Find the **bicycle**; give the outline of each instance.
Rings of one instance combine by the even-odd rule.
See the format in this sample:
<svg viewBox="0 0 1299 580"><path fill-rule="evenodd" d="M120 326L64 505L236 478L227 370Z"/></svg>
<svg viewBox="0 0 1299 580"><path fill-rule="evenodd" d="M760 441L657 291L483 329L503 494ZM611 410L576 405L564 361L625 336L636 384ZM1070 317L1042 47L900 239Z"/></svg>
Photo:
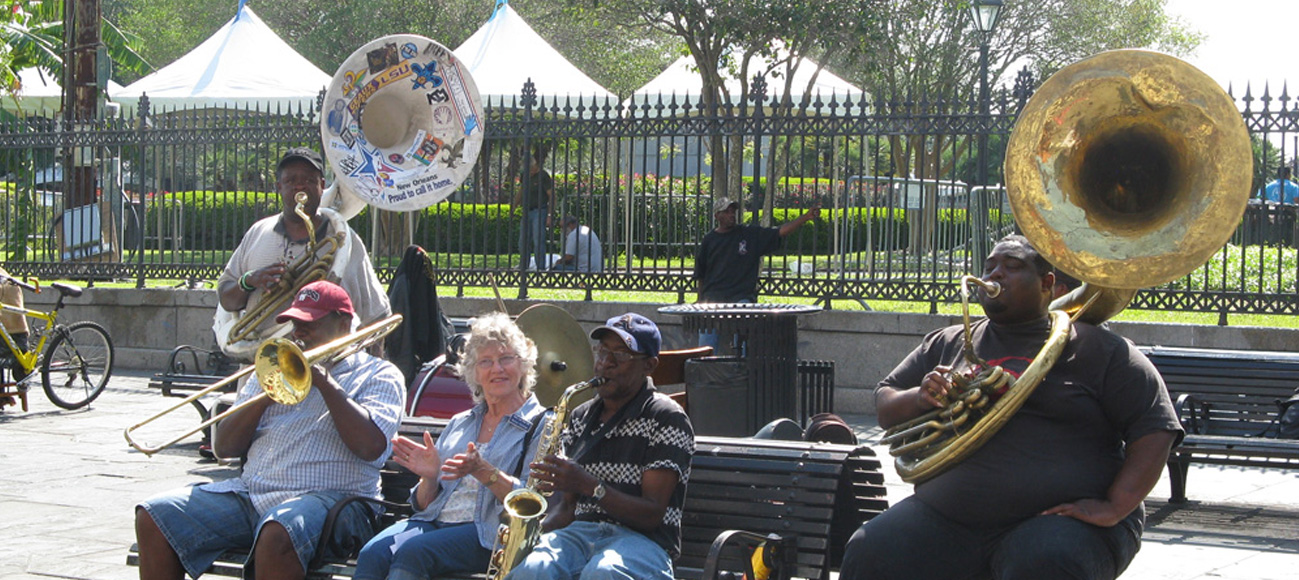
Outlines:
<svg viewBox="0 0 1299 580"><path fill-rule="evenodd" d="M79 287L55 282L49 286L60 293L54 308L46 312L9 304L0 304L3 311L45 321L44 328L32 328L28 341L33 347L26 349L18 344L7 329L0 325L0 334L8 350L9 363L17 363L22 371L13 373L13 381L0 380L0 399L16 397L21 401L23 411L27 411L26 395L31 381L39 374L44 392L53 404L64 409L73 410L85 407L102 393L112 373L115 357L111 338L107 330L96 322L82 321L65 324L59 322L58 312L63 308L65 299L80 297L84 291ZM13 283L27 291L39 293L40 288L0 274L0 284ZM0 351L0 359L6 358L4 351Z"/></svg>

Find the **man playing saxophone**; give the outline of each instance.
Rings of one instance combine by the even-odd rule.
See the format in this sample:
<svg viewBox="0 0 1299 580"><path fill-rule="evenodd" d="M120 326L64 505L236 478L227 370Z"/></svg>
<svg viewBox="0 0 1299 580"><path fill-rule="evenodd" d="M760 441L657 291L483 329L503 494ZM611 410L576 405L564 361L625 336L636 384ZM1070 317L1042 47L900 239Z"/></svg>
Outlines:
<svg viewBox="0 0 1299 580"><path fill-rule="evenodd" d="M916 485L914 494L862 526L848 542L839 577L844 580L939 578L1051 579L1058 578L1114 579L1127 567L1138 550L1144 523L1143 501L1159 479L1170 449L1183 433L1159 373L1138 350L1122 338L1088 323L1074 322L1055 363L1019 409L982 447L952 467ZM1001 287L995 298L981 290L979 298L987 318L971 325L975 357L1019 377L1046 342L1052 328L1047 314L1055 280L1051 267L1024 236L1008 236L999 241L984 262L983 280ZM943 406L953 391L952 373L971 374L974 370L961 357L963 324L934 331L876 387L879 424L888 428Z"/></svg>
<svg viewBox="0 0 1299 580"><path fill-rule="evenodd" d="M321 156L309 148L299 147L288 150L276 165L276 186L283 203L282 212L256 222L245 235L228 262L218 282L219 305L214 323L218 341L226 355L246 362L251 360L253 350L263 339L286 334L289 327L275 322L275 315L287 308L297 287L304 285L303 272L290 271L290 265L301 264L303 270L309 269L333 248L331 267L320 275L343 286L357 306L359 327L376 321L391 314L388 298L372 267L362 240L335 211L319 207L324 184L324 166ZM297 213L299 194L306 194L302 210L310 222ZM315 246L313 256L303 256L312 249L312 237L325 242ZM231 331L243 326L249 327L244 336L235 336ZM258 306L265 300L275 300L268 308ZM258 320L241 320L256 313Z"/></svg>
<svg viewBox="0 0 1299 580"><path fill-rule="evenodd" d="M396 433L404 406L404 375L391 363L359 351L330 365L316 364L309 370L312 382L305 399L292 405L278 403L262 395L261 378L254 376L241 388L236 405L253 401L217 424L216 453L223 457L246 457L240 477L174 490L150 498L137 506L135 521L141 580L199 578L226 549L250 549L250 556L244 567L245 578L304 578L307 565L319 550L332 554L369 539L377 508L364 502L351 502L338 513L332 538L320 539L321 529L333 505L353 495L380 499L380 470L389 454L389 441ZM341 286L322 280L306 285L278 321L293 323L293 338L311 349L349 336L354 311L352 303Z"/></svg>
<svg viewBox="0 0 1299 580"><path fill-rule="evenodd" d="M608 381L596 387L597 397L575 408L560 437L563 455L550 455L531 465L541 493L554 492L539 542L526 558L507 576L507 580L552 580L622 578L642 580L672 580L672 559L679 555L681 517L690 462L695 447L693 430L684 411L676 403L656 391L649 376L657 365L662 336L654 323L641 315L629 313L612 318L593 331L596 376Z"/></svg>

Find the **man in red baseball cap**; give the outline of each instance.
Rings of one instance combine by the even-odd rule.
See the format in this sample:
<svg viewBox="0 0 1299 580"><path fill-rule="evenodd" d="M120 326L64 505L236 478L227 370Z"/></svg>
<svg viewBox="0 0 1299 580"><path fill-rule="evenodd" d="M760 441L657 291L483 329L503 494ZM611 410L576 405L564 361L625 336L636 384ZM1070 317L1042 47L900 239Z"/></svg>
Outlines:
<svg viewBox="0 0 1299 580"><path fill-rule="evenodd" d="M218 423L214 449L219 457L246 457L240 477L164 493L140 503L135 514L141 578L181 578L184 572L195 578L207 570L218 555L229 549L248 549L251 555L244 569L248 578L254 565L301 578L317 551L332 551L336 546L363 545L373 534L374 507L360 501L346 505L335 521L335 536L320 544L320 531L331 508L343 498L360 495L380 499L379 470L390 453L389 441L395 436L404 409L404 377L394 364L360 351L337 362L329 370L318 364L311 368L312 386L304 400L294 405L279 404L264 396ZM290 307L276 318L279 322L293 324L293 336L308 349L348 336L355 313L351 299L341 286L321 279L301 287ZM264 391L255 375L240 389L236 406L252 399Z"/></svg>

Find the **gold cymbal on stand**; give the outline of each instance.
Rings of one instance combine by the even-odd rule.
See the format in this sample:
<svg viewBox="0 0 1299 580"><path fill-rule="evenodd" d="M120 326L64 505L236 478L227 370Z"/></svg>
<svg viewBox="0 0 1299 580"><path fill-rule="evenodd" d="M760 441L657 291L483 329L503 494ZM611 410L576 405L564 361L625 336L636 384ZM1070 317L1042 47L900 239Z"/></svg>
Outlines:
<svg viewBox="0 0 1299 580"><path fill-rule="evenodd" d="M543 406L550 407L555 405L567 386L590 379L594 373L594 360L587 334L572 316L562 309L552 304L536 304L526 309L516 318L515 323L536 345L538 350L536 386L534 392ZM589 398L589 394L579 400L574 400L569 403L575 405Z"/></svg>

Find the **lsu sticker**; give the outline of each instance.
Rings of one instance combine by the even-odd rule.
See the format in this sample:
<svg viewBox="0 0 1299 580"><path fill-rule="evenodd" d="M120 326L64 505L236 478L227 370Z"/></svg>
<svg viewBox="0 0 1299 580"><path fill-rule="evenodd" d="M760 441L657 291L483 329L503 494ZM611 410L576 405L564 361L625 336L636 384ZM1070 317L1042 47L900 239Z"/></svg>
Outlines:
<svg viewBox="0 0 1299 580"><path fill-rule="evenodd" d="M412 72L410 64L406 63L395 66L382 71L359 89L357 93L348 104L348 110L355 117L369 98L388 85L411 76Z"/></svg>

